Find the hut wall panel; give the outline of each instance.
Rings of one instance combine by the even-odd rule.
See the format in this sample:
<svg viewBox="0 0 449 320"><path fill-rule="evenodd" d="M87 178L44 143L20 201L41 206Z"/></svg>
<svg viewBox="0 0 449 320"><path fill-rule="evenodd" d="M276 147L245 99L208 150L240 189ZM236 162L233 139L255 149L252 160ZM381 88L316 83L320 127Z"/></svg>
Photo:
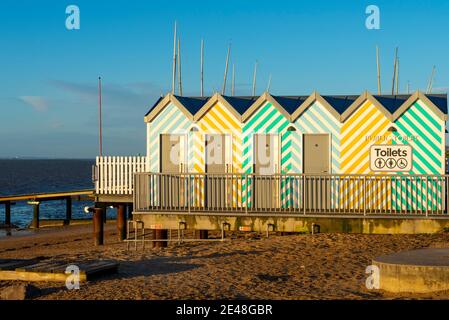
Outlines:
<svg viewBox="0 0 449 320"><path fill-rule="evenodd" d="M341 151L340 166L342 174L375 174L370 170L369 158L370 146L377 144L391 144L390 133L388 130L392 124L388 118L373 104L367 100L341 125ZM340 198L337 204L343 208L353 209L360 205L364 205L368 208L380 208L387 209L390 205L388 199L391 193L391 187L387 184L382 186L382 182L375 180L367 184L366 193L366 198L363 198L364 190L358 186L349 177L335 187L339 190ZM345 191L340 191L343 186L344 185Z"/></svg>
<svg viewBox="0 0 449 320"><path fill-rule="evenodd" d="M187 134L190 126L191 126L191 122L182 111L181 111L173 104L168 104L161 112L150 124L150 136L146 138L149 139L149 155L148 153L150 168L150 172L160 172L160 134ZM151 182L152 187L149 191L151 195L152 202L149 205L155 206L159 205L159 184L157 180ZM189 150L188 155L189 157Z"/></svg>
<svg viewBox="0 0 449 320"><path fill-rule="evenodd" d="M159 172L160 168L159 160L160 158L160 134L186 134L191 126L191 122L182 111L181 111L173 104L169 104L161 112L151 123L149 140L150 146L149 150L150 152L149 156L150 160L150 172Z"/></svg>
<svg viewBox="0 0 449 320"><path fill-rule="evenodd" d="M302 172L302 147L303 139L302 135L305 133L328 133L331 137L331 172L335 174L340 173L340 138L341 124L339 120L334 117L331 113L318 102L314 102L295 122L295 125L299 133L296 140L296 149L295 153L297 158L296 163L297 168L295 172Z"/></svg>
<svg viewBox="0 0 449 320"><path fill-rule="evenodd" d="M254 146L253 141L253 134L264 134L273 133L281 135L281 173L287 173L285 171L290 163L291 153L290 132L287 131L287 128L290 123L288 119L270 102L265 102L243 125L243 143L242 168L244 173L249 174L253 173L254 164L253 151ZM242 186L242 192L243 202L250 205L251 193L251 187L244 184ZM285 197L281 192L281 198Z"/></svg>
<svg viewBox="0 0 449 320"><path fill-rule="evenodd" d="M405 111L395 122L397 130L394 134L395 138L391 140L393 144L405 144L410 145L413 149L413 167L411 171L406 173L401 174L433 175L444 174L445 126L445 122L438 117L433 111L420 100L418 100ZM445 185L442 180L436 178L432 180L424 179L416 181L419 178L415 178L414 184L411 180L396 183L395 193L393 195L393 204L397 210L409 209L419 211L432 209L433 210L442 209L443 203ZM417 137L414 139L405 140L403 137Z"/></svg>
<svg viewBox="0 0 449 320"><path fill-rule="evenodd" d="M242 173L242 123L228 109L219 102L218 102L210 108L198 122L197 124L200 130L200 132L196 134L195 143L195 172L204 173L205 171L205 135L217 133L220 134L230 134L232 137L232 167L229 173ZM239 181L236 185L235 181L232 186L234 205L240 205L241 199L241 184ZM198 201L204 201L201 187L199 187Z"/></svg>

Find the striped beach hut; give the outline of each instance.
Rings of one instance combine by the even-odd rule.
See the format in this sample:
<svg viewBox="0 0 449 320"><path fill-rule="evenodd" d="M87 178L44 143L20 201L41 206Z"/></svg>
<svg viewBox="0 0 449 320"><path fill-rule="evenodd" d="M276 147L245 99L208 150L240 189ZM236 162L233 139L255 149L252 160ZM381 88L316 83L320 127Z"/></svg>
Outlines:
<svg viewBox="0 0 449 320"><path fill-rule="evenodd" d="M276 96L266 92L260 96L252 97L223 96L217 93L210 97L183 97L170 94L159 99L144 118L147 124L147 159L149 172L170 174L181 173L209 176L221 174L231 176L231 181L225 179L224 187L220 189L223 194L225 206L255 206L267 199L281 208L301 205L299 180L287 178L266 184L261 176L275 176L326 175L334 177L330 184L323 187L323 193L332 195L331 208L351 208L360 209L362 196L373 207L398 210L405 208L420 209L427 207L426 198L429 194L437 199L437 208L442 206L443 185L425 180L416 182L420 175L443 175L445 171L445 138L447 114L447 95L415 93L410 95L375 95L365 92L360 95L321 95L317 92L304 96ZM195 201L203 206L208 197L207 181L202 178L202 182L186 188L196 196ZM365 183L363 188L352 180L354 175L368 177L372 182ZM410 176L410 180L401 179L397 184L390 176ZM390 178L381 188L384 177Z"/></svg>

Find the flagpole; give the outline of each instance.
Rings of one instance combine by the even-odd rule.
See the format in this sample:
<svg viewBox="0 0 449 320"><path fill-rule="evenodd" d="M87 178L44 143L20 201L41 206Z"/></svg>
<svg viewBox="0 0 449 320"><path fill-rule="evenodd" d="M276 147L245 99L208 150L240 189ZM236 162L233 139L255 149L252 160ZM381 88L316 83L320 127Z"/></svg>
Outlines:
<svg viewBox="0 0 449 320"><path fill-rule="evenodd" d="M101 80L102 81L101 77L99 77L98 90L99 88L99 155L102 156L103 156L102 134L102 84Z"/></svg>

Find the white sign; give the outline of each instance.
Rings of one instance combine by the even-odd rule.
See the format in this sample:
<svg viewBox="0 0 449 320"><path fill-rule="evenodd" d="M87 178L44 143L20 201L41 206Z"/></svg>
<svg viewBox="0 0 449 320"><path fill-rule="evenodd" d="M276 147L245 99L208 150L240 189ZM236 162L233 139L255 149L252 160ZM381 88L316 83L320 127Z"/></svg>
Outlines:
<svg viewBox="0 0 449 320"><path fill-rule="evenodd" d="M412 170L412 147L408 145L373 145L370 149L370 167L372 171L385 172L399 172L408 171Z"/></svg>

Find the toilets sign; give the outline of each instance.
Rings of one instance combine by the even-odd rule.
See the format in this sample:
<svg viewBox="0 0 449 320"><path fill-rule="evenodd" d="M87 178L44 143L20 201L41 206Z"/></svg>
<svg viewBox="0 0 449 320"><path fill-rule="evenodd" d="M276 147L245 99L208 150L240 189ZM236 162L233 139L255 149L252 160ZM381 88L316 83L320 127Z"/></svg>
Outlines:
<svg viewBox="0 0 449 320"><path fill-rule="evenodd" d="M412 147L408 145L373 145L370 149L370 167L372 171L383 172L401 172L408 171L412 170Z"/></svg>

